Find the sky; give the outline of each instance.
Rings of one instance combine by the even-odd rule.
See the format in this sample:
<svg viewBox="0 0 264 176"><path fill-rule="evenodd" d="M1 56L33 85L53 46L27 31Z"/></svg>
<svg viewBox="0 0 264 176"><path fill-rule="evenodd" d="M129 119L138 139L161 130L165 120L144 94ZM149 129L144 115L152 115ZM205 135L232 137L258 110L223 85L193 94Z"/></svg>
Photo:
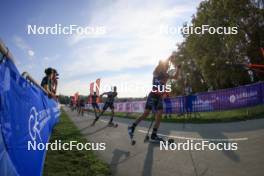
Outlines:
<svg viewBox="0 0 264 176"><path fill-rule="evenodd" d="M168 58L173 51L177 50L177 44L183 41L182 35L172 31L177 27L181 27L185 22L189 23L201 0L158 0L154 1L148 0L144 1L140 0L99 0L95 1L89 0L78 0L74 1L52 0L41 1L29 0L1 0L1 11L3 18L0 29L0 37L12 53L16 64L20 72L26 71L30 73L34 78L40 82L44 75L45 68L50 67L56 68L59 73L59 81L58 94L69 95L73 95L76 91L83 95L89 95L89 84L99 78L101 78L102 91L110 90L112 86L116 86L119 91L119 97L142 97L147 95L151 88L152 74L153 70L160 60ZM82 35L75 33L71 35L62 34L58 35L46 34L48 35L32 34L28 34L28 25L47 26L53 27L55 24L63 26L76 25L84 27L103 27L104 31L101 35Z"/></svg>

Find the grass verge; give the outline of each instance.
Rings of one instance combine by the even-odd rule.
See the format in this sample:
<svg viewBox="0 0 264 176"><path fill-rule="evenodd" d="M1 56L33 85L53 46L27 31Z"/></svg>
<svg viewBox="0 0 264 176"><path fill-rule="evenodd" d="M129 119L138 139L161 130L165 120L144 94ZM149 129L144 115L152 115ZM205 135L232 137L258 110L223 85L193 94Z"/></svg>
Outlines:
<svg viewBox="0 0 264 176"><path fill-rule="evenodd" d="M102 161L97 158L93 151L83 150L79 151L75 149L70 151L58 150L54 151L48 150L47 152L45 164L44 169L44 176L66 176L64 175L71 176L77 176L75 175L82 176L102 176L111 175L110 169L108 165ZM85 143L89 142L85 139L77 128L69 118L66 113L62 109L62 113L60 119L60 123L54 128L53 133L51 137L50 142L57 140L61 140L62 143L68 143L71 141L77 141L81 143Z"/></svg>
<svg viewBox="0 0 264 176"><path fill-rule="evenodd" d="M170 118L165 118L164 114L162 120L163 122L167 122L190 123L206 123L225 122L229 122L246 120L260 118L264 118L264 105L258 105L258 106L233 110L224 111L210 112L206 112L196 113L191 116L187 117L187 115L180 115L172 114ZM133 113L115 112L115 117L125 118L134 119L141 115L139 114L141 113ZM145 120L151 120L151 115L149 115L149 117ZM105 115L110 115L110 112L106 112Z"/></svg>

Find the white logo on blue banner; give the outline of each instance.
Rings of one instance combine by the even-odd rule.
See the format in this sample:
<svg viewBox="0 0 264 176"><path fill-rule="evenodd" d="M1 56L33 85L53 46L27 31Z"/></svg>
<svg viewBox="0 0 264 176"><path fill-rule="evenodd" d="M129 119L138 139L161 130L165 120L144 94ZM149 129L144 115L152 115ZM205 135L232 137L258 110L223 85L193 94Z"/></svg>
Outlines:
<svg viewBox="0 0 264 176"><path fill-rule="evenodd" d="M50 114L50 110L43 110L38 112L36 109L37 108L33 106L30 111L30 115L28 123L29 131L30 136L33 141L35 141L39 140L39 142L42 142L41 133L41 131L45 125L49 120L51 118Z"/></svg>
<svg viewBox="0 0 264 176"><path fill-rule="evenodd" d="M29 132L30 136L33 141L36 141L37 136L41 142L42 141L40 133L40 123L38 119L38 113L35 107L32 107L30 112L29 125Z"/></svg>

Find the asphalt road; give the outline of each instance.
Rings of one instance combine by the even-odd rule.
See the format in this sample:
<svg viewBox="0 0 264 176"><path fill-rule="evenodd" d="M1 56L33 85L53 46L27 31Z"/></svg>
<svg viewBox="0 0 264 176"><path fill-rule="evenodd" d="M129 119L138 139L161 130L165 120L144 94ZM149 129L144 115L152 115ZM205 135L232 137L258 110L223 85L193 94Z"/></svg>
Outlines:
<svg viewBox="0 0 264 176"><path fill-rule="evenodd" d="M264 118L260 119L229 123L201 124L186 124L162 123L159 132L161 135L168 136L174 139L176 143L181 143L191 139L195 142L200 142L204 140L208 140L213 143L237 143L238 150L234 151L219 151L215 150L211 151L207 149L203 151L191 150L160 150L160 144L144 143L144 139L147 128L150 122L142 122L137 128L135 134L135 138L137 142L135 146L131 146L127 131L127 127L132 121L128 119L115 118L115 122L119 124L118 128L107 127L108 117L101 117L94 127L89 127L95 116L91 113L82 116L78 116L77 112L72 112L65 106L65 110L72 120L90 142L102 142L106 143L106 150L102 151L96 151L99 157L109 163L111 167L113 175L122 176L184 176L250 176L264 176Z"/></svg>

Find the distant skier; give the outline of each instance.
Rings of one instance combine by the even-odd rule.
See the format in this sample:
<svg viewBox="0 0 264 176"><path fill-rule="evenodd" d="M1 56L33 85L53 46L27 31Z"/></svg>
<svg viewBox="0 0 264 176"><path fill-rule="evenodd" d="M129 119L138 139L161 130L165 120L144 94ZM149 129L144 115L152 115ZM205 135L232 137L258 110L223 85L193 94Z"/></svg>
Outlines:
<svg viewBox="0 0 264 176"><path fill-rule="evenodd" d="M98 97L95 91L93 95L91 95L92 105L95 115L96 118L97 116L97 112L101 113L100 112L100 109L97 102Z"/></svg>
<svg viewBox="0 0 264 176"><path fill-rule="evenodd" d="M114 91L106 92L101 95L101 97L105 95L107 95L107 98L102 110L99 116L96 116L95 120L93 121L92 126L94 126L96 122L100 117L101 116L103 115L105 111L109 108L111 109L111 116L110 120L108 124L110 126L114 126L115 124L113 123L114 109L114 103L115 97L116 97L118 93L117 94L117 90L116 86L113 87Z"/></svg>
<svg viewBox="0 0 264 176"><path fill-rule="evenodd" d="M82 97L79 101L79 105L78 114L80 115L81 113L82 117L84 115L85 105L85 101Z"/></svg>

